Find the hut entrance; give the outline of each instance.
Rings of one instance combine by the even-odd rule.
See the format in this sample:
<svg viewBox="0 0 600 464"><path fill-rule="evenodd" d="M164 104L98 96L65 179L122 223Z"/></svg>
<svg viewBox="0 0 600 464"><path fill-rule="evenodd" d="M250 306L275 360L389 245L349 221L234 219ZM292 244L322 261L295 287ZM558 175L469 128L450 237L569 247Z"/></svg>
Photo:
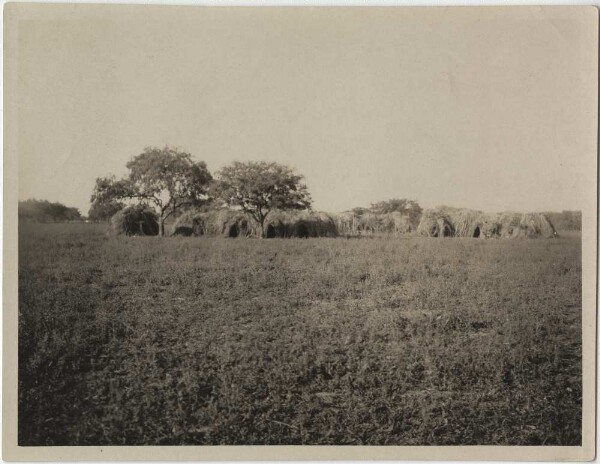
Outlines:
<svg viewBox="0 0 600 464"><path fill-rule="evenodd" d="M193 234L196 235L204 235L205 233L205 228L204 223L198 220L194 220L192 224Z"/></svg>
<svg viewBox="0 0 600 464"><path fill-rule="evenodd" d="M308 238L309 236L309 234L307 226L304 224L299 224L297 228L298 237L301 238Z"/></svg>
<svg viewBox="0 0 600 464"><path fill-rule="evenodd" d="M276 236L276 231L274 226L273 225L269 225L267 228L266 235L267 238L275 238Z"/></svg>
<svg viewBox="0 0 600 464"><path fill-rule="evenodd" d="M432 237L438 237L438 231L437 227L434 227L432 230Z"/></svg>
<svg viewBox="0 0 600 464"><path fill-rule="evenodd" d="M446 225L443 230L442 236L444 237L448 237L451 236L451 232L450 228Z"/></svg>
<svg viewBox="0 0 600 464"><path fill-rule="evenodd" d="M473 236L473 238L479 238L480 236L480 228L481 227L477 226L474 231Z"/></svg>
<svg viewBox="0 0 600 464"><path fill-rule="evenodd" d="M239 230L237 224L234 224L230 227L229 232L229 237L234 238L238 237L239 233Z"/></svg>

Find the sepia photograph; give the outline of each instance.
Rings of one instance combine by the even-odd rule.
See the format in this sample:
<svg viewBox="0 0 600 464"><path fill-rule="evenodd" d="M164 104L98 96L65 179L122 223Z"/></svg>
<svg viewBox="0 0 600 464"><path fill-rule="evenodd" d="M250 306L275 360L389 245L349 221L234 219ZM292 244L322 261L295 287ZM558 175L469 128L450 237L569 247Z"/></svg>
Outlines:
<svg viewBox="0 0 600 464"><path fill-rule="evenodd" d="M138 447L145 459L169 459L188 450L229 450L228 459L267 459L269 450L301 452L313 446L311 457L375 459L377 449L389 459L466 457L484 459L592 459L595 454L595 371L597 260L598 9L591 7L225 7L22 3L5 5L4 459L66 459L69 448L89 447L89 456L128 458L112 447Z"/></svg>

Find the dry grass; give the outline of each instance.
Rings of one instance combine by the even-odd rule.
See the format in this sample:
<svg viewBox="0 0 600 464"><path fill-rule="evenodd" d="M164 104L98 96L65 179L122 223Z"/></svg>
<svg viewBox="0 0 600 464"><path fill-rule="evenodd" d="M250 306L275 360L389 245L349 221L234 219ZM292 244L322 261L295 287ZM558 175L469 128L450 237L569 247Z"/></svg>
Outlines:
<svg viewBox="0 0 600 464"><path fill-rule="evenodd" d="M19 283L19 444L26 445L255 444L344 444L423 445L428 444L579 445L581 438L581 237L525 241L409 238L236 240L221 238L110 238L101 227L86 225L47 225L21 228Z"/></svg>

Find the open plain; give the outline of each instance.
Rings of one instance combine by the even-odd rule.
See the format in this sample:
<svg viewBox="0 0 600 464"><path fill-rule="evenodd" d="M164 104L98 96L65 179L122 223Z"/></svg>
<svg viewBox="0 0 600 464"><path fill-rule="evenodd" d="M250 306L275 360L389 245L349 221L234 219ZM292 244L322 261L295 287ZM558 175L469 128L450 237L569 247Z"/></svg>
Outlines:
<svg viewBox="0 0 600 464"><path fill-rule="evenodd" d="M103 224L20 224L19 241L19 445L263 444L484 445L579 445L581 438L581 239L579 233L566 233L555 239L520 240L378 236L361 238L268 239L109 237Z"/></svg>

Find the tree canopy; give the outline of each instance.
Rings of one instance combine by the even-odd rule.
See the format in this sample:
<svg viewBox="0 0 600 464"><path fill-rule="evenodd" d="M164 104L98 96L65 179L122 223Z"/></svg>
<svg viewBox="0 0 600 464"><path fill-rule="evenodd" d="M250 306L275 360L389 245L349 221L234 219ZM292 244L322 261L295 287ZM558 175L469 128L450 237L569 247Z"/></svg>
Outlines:
<svg viewBox="0 0 600 464"><path fill-rule="evenodd" d="M383 214L397 212L408 215L410 222L414 224L418 223L423 210L419 204L414 200L402 199L389 199L391 200L381 201L370 205L370 211L376 214Z"/></svg>
<svg viewBox="0 0 600 464"><path fill-rule="evenodd" d="M395 212L407 213L413 211L423 212L421 208L416 201L404 199L389 199L391 200L382 201L375 203L371 204L370 211L376 214L383 214Z"/></svg>
<svg viewBox="0 0 600 464"><path fill-rule="evenodd" d="M112 199L114 200L107 200L103 202L92 202L92 205L88 212L88 219L95 222L106 221L110 220L111 217L126 206L125 203L119 201Z"/></svg>
<svg viewBox="0 0 600 464"><path fill-rule="evenodd" d="M98 178L91 199L93 208L99 208L125 200L131 200L154 206L158 214L160 226L160 234L164 236L164 226L165 220L180 208L188 206L201 204L208 200L208 190L212 177L203 161L194 162L190 154L168 146L163 148L149 147L126 164L130 174L125 178L118 180L114 177Z"/></svg>
<svg viewBox="0 0 600 464"><path fill-rule="evenodd" d="M391 199L370 204L372 205L368 208L360 207L356 207L351 210L356 216L361 216L367 213L378 214L387 214L395 212L401 213L407 215L411 223L415 225L417 224L421 216L423 209L416 201L405 199Z"/></svg>
<svg viewBox="0 0 600 464"><path fill-rule="evenodd" d="M290 210L303 210L311 207L311 198L306 186L303 182L303 176L295 173L291 168L274 162L251 162L235 162L223 168L218 174L217 195L226 205L239 208L250 215L260 226L262 235L264 236L264 224L268 215L273 209Z"/></svg>

